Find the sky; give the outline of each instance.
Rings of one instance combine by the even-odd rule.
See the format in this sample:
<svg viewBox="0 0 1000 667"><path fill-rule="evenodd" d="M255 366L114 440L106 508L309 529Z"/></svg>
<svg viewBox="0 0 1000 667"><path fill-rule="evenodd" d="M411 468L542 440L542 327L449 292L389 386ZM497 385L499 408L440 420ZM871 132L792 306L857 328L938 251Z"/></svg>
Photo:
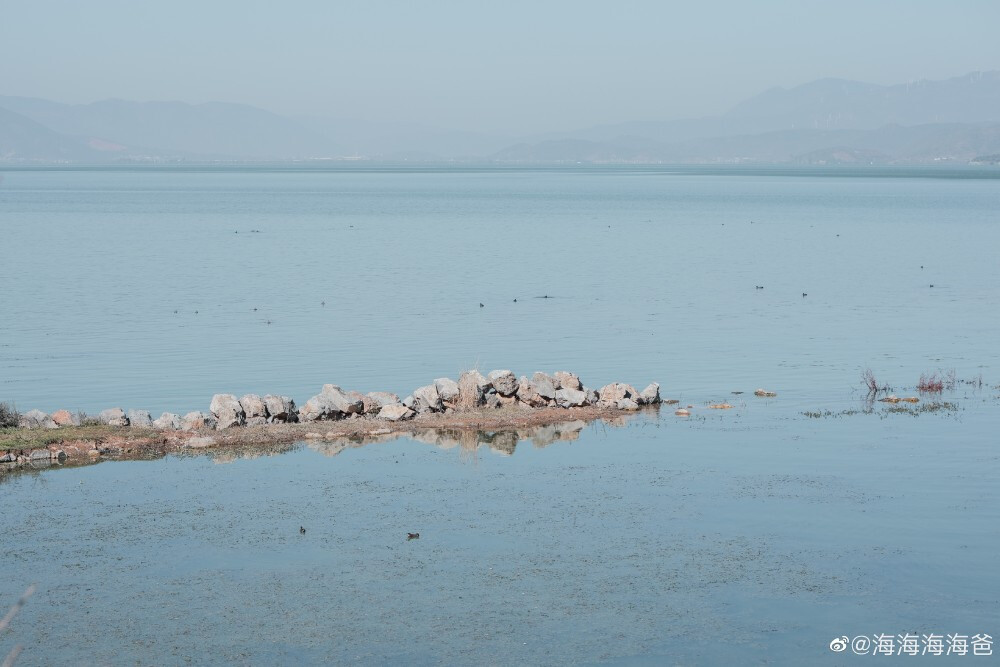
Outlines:
<svg viewBox="0 0 1000 667"><path fill-rule="evenodd" d="M281 3L250 0L87 0L0 0L0 94L43 98L66 103L85 103L105 99L243 102L283 114L415 123L450 129L516 134L577 129L599 124L718 115L748 97L775 86L789 87L829 76L885 84L959 76L972 71L1000 69L1000 50L996 43L1000 4L997 0L838 0L760 0L753 2L617 0L613 2L434 0L422 2L285 0Z"/></svg>

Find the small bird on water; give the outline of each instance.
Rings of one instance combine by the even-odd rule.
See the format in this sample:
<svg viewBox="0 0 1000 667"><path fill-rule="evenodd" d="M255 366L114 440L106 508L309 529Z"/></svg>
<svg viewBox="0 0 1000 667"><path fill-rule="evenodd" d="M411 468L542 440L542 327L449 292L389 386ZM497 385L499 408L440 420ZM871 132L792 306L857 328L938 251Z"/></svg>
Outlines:
<svg viewBox="0 0 1000 667"><path fill-rule="evenodd" d="M420 534L418 533L407 533L407 541L411 540L418 539L420 538Z"/></svg>
<svg viewBox="0 0 1000 667"><path fill-rule="evenodd" d="M484 306L484 304L480 302L479 305L480 308L483 308Z"/></svg>
<svg viewBox="0 0 1000 667"><path fill-rule="evenodd" d="M300 534L304 534L306 533L306 529L304 527L300 526L299 530Z"/></svg>

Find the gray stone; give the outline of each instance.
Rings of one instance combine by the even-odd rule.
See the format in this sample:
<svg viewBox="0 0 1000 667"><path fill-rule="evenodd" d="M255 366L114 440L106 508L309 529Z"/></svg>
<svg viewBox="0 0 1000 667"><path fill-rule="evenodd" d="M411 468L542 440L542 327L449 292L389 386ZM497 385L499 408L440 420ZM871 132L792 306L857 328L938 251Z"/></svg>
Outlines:
<svg viewBox="0 0 1000 667"><path fill-rule="evenodd" d="M548 400L540 395L537 391L533 382L522 376L519 380L518 385L517 398L523 403L532 407L542 407L548 404Z"/></svg>
<svg viewBox="0 0 1000 667"><path fill-rule="evenodd" d="M583 387L582 391L586 394L586 403L589 405L595 405L599 402L599 397L597 391L586 387Z"/></svg>
<svg viewBox="0 0 1000 667"><path fill-rule="evenodd" d="M451 405L455 405L458 401L460 393L458 383L448 378L439 378L434 380L434 385L442 402Z"/></svg>
<svg viewBox="0 0 1000 667"><path fill-rule="evenodd" d="M260 426L268 424L268 418L258 416L245 419L244 425L249 427L250 426Z"/></svg>
<svg viewBox="0 0 1000 667"><path fill-rule="evenodd" d="M49 461L52 457L51 452L47 449L36 449L30 451L28 458L31 461Z"/></svg>
<svg viewBox="0 0 1000 667"><path fill-rule="evenodd" d="M516 394L518 387L518 382L513 372L509 370L495 370L489 373L488 378L495 391L504 396L512 396Z"/></svg>
<svg viewBox="0 0 1000 667"><path fill-rule="evenodd" d="M5 463L14 462L17 458L15 453L12 451L0 451L0 463Z"/></svg>
<svg viewBox="0 0 1000 667"><path fill-rule="evenodd" d="M408 408L412 408L415 404L415 397L411 394L402 399L401 404Z"/></svg>
<svg viewBox="0 0 1000 667"><path fill-rule="evenodd" d="M439 412L443 410L443 405L435 384L430 384L414 390L413 395L414 401L413 408L417 413L434 412Z"/></svg>
<svg viewBox="0 0 1000 667"><path fill-rule="evenodd" d="M415 412L401 404L384 404L378 414L378 418L390 421L398 421L412 419L415 414Z"/></svg>
<svg viewBox="0 0 1000 667"><path fill-rule="evenodd" d="M242 425L245 419L245 414L243 409L239 402L233 394L217 394L213 396L210 405L210 410L217 421L216 428L221 430Z"/></svg>
<svg viewBox="0 0 1000 667"><path fill-rule="evenodd" d="M298 413L296 405L292 398L285 396L272 395L268 394L263 398L267 411L269 422L283 422L290 423L298 421Z"/></svg>
<svg viewBox="0 0 1000 667"><path fill-rule="evenodd" d="M553 375L557 384L557 388L576 390L582 390L582 384L578 376L570 372L564 371L558 371Z"/></svg>
<svg viewBox="0 0 1000 667"><path fill-rule="evenodd" d="M338 411L345 414L361 414L364 408L363 401L358 398L353 398L346 392L336 385L328 384L324 384L321 394L325 396L333 407Z"/></svg>
<svg viewBox="0 0 1000 667"><path fill-rule="evenodd" d="M579 407L585 405L586 399L586 394L580 390L566 388L562 388L556 391L556 403L561 407Z"/></svg>
<svg viewBox="0 0 1000 667"><path fill-rule="evenodd" d="M599 403L604 406L615 406L619 400L628 399L638 403L638 392L630 385L622 383L611 383L603 387L598 391L599 397Z"/></svg>
<svg viewBox="0 0 1000 667"><path fill-rule="evenodd" d="M490 392L485 398L485 402L484 405L489 408L499 408L501 405L500 396L494 392Z"/></svg>
<svg viewBox="0 0 1000 667"><path fill-rule="evenodd" d="M654 382L648 385L645 389L640 392L637 402L642 405L651 405L660 403L659 384Z"/></svg>
<svg viewBox="0 0 1000 667"><path fill-rule="evenodd" d="M150 413L146 410L130 410L128 414L129 425L133 427L144 428L148 428L152 427L152 418Z"/></svg>
<svg viewBox="0 0 1000 667"><path fill-rule="evenodd" d="M205 428L216 428L217 422L214 416L198 411L193 411L184 415L181 421L181 429L190 431Z"/></svg>
<svg viewBox="0 0 1000 667"><path fill-rule="evenodd" d="M616 401L616 406L618 409L630 411L638 410L640 406L636 401L631 398L624 398Z"/></svg>
<svg viewBox="0 0 1000 667"><path fill-rule="evenodd" d="M36 428L58 428L58 425L48 414L36 409L20 415L19 426L23 428L31 429Z"/></svg>
<svg viewBox="0 0 1000 667"><path fill-rule="evenodd" d="M243 409L246 422L250 424L250 420L262 419L266 422L268 415L268 410L265 401L258 395L252 394L248 394L241 397L239 400L240 405Z"/></svg>
<svg viewBox="0 0 1000 667"><path fill-rule="evenodd" d="M399 404L401 402L397 394L386 392L370 392L366 395L380 405L379 406L383 407L387 405Z"/></svg>
<svg viewBox="0 0 1000 667"><path fill-rule="evenodd" d="M111 408L102 411L97 415L97 419L101 424L124 427L129 425L129 420L124 411L120 408Z"/></svg>
<svg viewBox="0 0 1000 667"><path fill-rule="evenodd" d="M463 372L458 382L459 390L459 395L458 406L462 409L472 409L483 405L487 391L491 385L489 381L476 370Z"/></svg>
<svg viewBox="0 0 1000 667"><path fill-rule="evenodd" d="M342 415L340 411L336 409L324 394L319 394L309 399L299 410L298 417L301 422L310 422L328 419L336 418Z"/></svg>
<svg viewBox="0 0 1000 667"><path fill-rule="evenodd" d="M159 429L166 429L179 430L182 425L181 417L175 413L163 412L160 417L153 421L152 425Z"/></svg>
<svg viewBox="0 0 1000 667"><path fill-rule="evenodd" d="M542 397L550 401L555 399L555 393L558 387L554 378L542 372L535 372L531 380L536 392Z"/></svg>

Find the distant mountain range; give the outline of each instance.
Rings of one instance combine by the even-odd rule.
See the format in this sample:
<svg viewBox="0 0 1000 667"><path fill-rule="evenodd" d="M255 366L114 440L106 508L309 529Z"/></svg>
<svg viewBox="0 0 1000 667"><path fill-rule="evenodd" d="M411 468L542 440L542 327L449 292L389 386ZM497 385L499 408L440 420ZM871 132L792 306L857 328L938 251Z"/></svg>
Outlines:
<svg viewBox="0 0 1000 667"><path fill-rule="evenodd" d="M454 160L518 163L734 163L745 162L819 164L848 163L964 163L1000 153L1000 72L976 72L953 79L886 86L826 78L789 89L773 88L741 103L722 116L693 119L635 122L518 138L484 133L456 132L412 124L338 120L320 117L286 117L246 105L220 103L136 102L109 100L83 105L68 105L39 99L0 96L0 162L50 162L95 163L139 161L289 160L354 159L427 161Z"/></svg>

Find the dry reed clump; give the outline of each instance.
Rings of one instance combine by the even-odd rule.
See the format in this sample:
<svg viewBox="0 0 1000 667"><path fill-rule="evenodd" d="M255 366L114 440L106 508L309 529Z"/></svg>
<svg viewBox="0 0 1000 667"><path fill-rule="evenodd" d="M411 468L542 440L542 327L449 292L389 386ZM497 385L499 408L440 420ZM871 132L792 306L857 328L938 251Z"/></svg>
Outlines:
<svg viewBox="0 0 1000 667"><path fill-rule="evenodd" d="M7 402L0 402L0 428L14 428L19 426L20 414L13 405Z"/></svg>

